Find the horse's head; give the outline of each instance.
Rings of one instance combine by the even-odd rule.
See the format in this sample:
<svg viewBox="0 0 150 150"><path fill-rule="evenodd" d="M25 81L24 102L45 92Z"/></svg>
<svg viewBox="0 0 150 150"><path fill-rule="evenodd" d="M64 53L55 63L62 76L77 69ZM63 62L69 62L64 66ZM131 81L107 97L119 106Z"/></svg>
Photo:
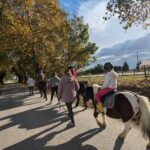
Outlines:
<svg viewBox="0 0 150 150"><path fill-rule="evenodd" d="M99 91L100 87L101 86L97 84L93 84L91 85L90 85L86 87L85 88L83 98L85 102L89 101L91 99L93 102L95 98L95 94Z"/></svg>
<svg viewBox="0 0 150 150"><path fill-rule="evenodd" d="M79 81L80 89L77 91L78 95L82 95L83 96L85 91L86 85L87 84L86 81Z"/></svg>
<svg viewBox="0 0 150 150"><path fill-rule="evenodd" d="M88 102L91 98L93 101L94 97L93 88L92 86L89 86L85 87L85 88L83 96L83 101L86 102Z"/></svg>

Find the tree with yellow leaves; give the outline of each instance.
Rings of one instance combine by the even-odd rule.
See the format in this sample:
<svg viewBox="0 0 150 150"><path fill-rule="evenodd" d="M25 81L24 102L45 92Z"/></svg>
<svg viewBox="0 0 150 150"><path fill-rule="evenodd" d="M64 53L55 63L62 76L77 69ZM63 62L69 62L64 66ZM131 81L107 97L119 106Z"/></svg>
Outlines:
<svg viewBox="0 0 150 150"><path fill-rule="evenodd" d="M88 30L88 26L83 24L83 18L74 17L74 18L68 21L66 13L59 8L57 1L51 0L17 0L8 1L4 0L0 2L0 57L4 56L3 63L7 69L11 67L13 72L18 76L20 82L26 80L28 74L36 76L36 72L40 69L44 69L45 73L48 74L49 72L56 71L62 73L67 66L71 64L75 64L78 68L87 64L92 57L90 56L98 49L94 43L90 43L89 38ZM7 60L10 63L6 63Z"/></svg>

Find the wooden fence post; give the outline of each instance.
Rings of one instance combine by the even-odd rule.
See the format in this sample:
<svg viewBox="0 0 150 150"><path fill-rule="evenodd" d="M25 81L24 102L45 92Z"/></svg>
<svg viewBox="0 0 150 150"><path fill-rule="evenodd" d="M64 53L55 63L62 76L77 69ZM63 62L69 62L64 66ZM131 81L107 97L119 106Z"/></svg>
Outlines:
<svg viewBox="0 0 150 150"><path fill-rule="evenodd" d="M146 67L144 65L144 72L146 81L147 80L146 71Z"/></svg>

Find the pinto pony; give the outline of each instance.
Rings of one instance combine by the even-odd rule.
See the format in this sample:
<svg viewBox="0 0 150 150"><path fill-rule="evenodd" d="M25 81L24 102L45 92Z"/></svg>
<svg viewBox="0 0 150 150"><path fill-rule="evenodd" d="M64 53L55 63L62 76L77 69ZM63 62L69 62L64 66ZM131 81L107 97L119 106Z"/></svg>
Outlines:
<svg viewBox="0 0 150 150"><path fill-rule="evenodd" d="M94 116L98 125L101 126L106 127L106 125L105 114L109 117L116 119L122 119L122 120L124 124L124 130L120 133L119 137L122 139L124 139L127 135L128 133L131 129L131 122L136 121L136 124L140 125L143 136L144 137L149 139L149 142L147 146L150 148L150 102L148 98L144 96L138 95L137 94L130 91L124 91L116 92L114 96L114 106L111 108L107 108L105 112L105 113L102 113L103 123L102 123L98 120L98 116L99 112L97 108L97 105L95 99L95 93L99 90L97 89L101 87L98 85L94 84L93 86L87 87L86 87L85 91L86 103L90 98L93 102L94 108L94 112L93 116Z"/></svg>
<svg viewBox="0 0 150 150"><path fill-rule="evenodd" d="M75 106L76 107L78 107L80 100L80 96L84 97L83 98L83 102L85 107L87 107L85 97L85 90L87 85L87 81L78 81L79 83L80 88L79 89L77 92L77 97L76 95L77 100Z"/></svg>

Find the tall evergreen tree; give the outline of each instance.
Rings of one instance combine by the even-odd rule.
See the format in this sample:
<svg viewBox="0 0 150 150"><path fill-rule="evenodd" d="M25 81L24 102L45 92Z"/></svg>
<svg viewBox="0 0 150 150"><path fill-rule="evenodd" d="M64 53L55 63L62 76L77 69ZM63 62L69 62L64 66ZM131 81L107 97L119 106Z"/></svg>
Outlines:
<svg viewBox="0 0 150 150"><path fill-rule="evenodd" d="M128 71L129 70L129 66L127 62L124 62L122 69L122 71Z"/></svg>

